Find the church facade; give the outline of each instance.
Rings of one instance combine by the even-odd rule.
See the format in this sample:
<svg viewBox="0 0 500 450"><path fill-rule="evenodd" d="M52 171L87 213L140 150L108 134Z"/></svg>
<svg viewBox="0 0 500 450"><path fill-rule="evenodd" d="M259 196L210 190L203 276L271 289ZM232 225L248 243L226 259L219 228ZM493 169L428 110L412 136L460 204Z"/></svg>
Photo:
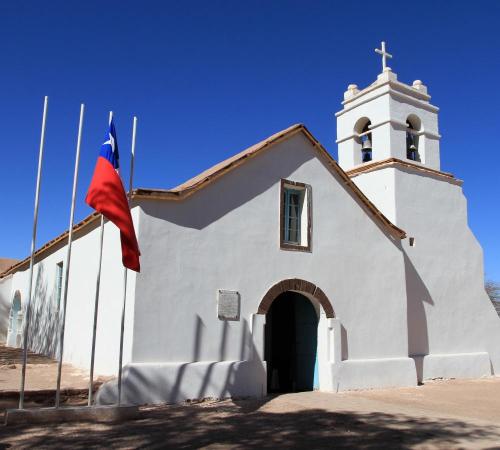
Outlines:
<svg viewBox="0 0 500 450"><path fill-rule="evenodd" d="M482 250L467 224L467 206L460 180L440 168L438 113L421 81L406 85L387 67L373 84L364 89L349 85L337 118L338 164L303 125L295 125L266 139L171 190L135 189L131 207L142 255L140 274L130 273L128 278L122 401L133 404L171 402L208 397L264 396L268 393L318 389L326 391L407 386L432 378L472 378L500 374L500 320L485 293ZM69 284L64 360L83 368L89 368L100 217L93 214L75 227ZM30 350L56 355L66 237L65 233L36 252ZM118 231L106 222L95 372L108 375L117 373L120 311L123 292ZM0 296L11 305L7 344L19 347L27 293L28 262L24 260L0 275ZM116 401L117 383L107 382L96 397L102 404Z"/></svg>

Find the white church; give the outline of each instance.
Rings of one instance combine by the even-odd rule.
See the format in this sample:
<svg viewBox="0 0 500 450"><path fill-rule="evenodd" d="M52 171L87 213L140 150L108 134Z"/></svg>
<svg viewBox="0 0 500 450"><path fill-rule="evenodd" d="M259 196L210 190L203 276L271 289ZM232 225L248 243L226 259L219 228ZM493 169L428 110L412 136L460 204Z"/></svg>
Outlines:
<svg viewBox="0 0 500 450"><path fill-rule="evenodd" d="M317 389L327 391L409 386L434 378L473 378L500 375L500 320L485 292L482 249L467 224L467 205L460 178L441 170L437 107L432 104L426 87L419 79L408 86L386 65L386 52L383 46L383 69L375 81L364 89L349 84L337 118L338 163L302 124L290 126L220 163L172 190L134 189L131 209L141 251L142 273L128 272L122 402L136 404L182 401L188 399L253 396ZM93 214L75 226L69 282L64 361L88 370L90 361L99 239L99 215ZM50 355L56 355L67 238L67 232L44 245L36 252L29 349ZM121 304L123 292L119 234L114 225L106 222L97 337L95 374L117 375ZM7 305L9 319L2 333L8 346L20 346L28 291L28 258L0 274L0 301ZM99 403L114 403L118 394L115 380L102 386L96 398Z"/></svg>

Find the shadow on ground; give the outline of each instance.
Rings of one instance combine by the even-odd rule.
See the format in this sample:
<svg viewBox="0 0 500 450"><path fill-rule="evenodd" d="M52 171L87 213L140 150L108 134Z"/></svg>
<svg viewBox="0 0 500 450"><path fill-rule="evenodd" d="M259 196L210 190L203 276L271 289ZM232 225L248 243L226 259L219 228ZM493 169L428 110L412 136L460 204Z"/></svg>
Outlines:
<svg viewBox="0 0 500 450"><path fill-rule="evenodd" d="M479 441L500 442L499 428L491 426L477 426L457 420L444 419L436 420L373 412L366 414L346 412L331 412L320 409L278 413L272 413L259 410L255 400L230 403L216 403L209 406L194 405L150 408L143 411L143 416L137 420L116 424L94 424L90 423L45 425L41 426L12 426L0 428L0 448L19 447L28 448L51 447L69 447L76 449L109 447L114 448L196 448L212 445L216 447L272 448L283 447L380 449L385 448L411 448L415 446L439 446L443 448L463 447L463 441L472 442ZM268 398L259 404L264 405Z"/></svg>

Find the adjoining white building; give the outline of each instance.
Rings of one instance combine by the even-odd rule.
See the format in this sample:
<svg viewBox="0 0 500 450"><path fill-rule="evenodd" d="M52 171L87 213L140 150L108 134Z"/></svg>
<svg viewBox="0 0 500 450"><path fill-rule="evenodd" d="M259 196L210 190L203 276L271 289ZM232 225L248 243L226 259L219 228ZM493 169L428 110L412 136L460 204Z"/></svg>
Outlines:
<svg viewBox="0 0 500 450"><path fill-rule="evenodd" d="M485 292L482 250L467 224L467 207L460 180L440 169L438 108L432 105L426 87L418 80L411 86L398 81L396 75L387 67L370 86L361 90L351 84L344 95L343 108L336 114L339 151L338 164L303 125L295 125L270 137L171 190L136 189L133 194L132 213L142 254L140 274L129 273L125 338L123 400L130 403L171 402L204 397L261 396L270 391L311 390L340 391L352 389L416 385L419 381L439 377L480 377L500 374L500 320ZM93 214L75 227L69 285L64 360L82 368L89 368L100 218ZM42 247L36 255L30 350L56 355L66 233ZM106 223L95 373L108 375L117 373L122 282L119 236L114 225ZM28 259L0 274L0 296L12 306L7 345L18 345L27 293ZM104 403L116 400L116 384L112 381L101 388L97 400Z"/></svg>

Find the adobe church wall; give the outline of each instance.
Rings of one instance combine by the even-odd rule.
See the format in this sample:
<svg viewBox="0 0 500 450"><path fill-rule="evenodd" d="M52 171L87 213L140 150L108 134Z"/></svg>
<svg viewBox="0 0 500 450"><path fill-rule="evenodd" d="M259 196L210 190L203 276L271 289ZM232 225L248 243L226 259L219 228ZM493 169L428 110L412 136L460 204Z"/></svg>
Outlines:
<svg viewBox="0 0 500 450"><path fill-rule="evenodd" d="M409 355L424 355L459 354L489 352L491 366L488 371L500 374L500 319L496 314L485 292L482 249L467 224L467 203L460 185L401 169L396 172L396 203L397 225L406 230L408 235L415 238L415 247L409 247L408 242L404 242L406 279L408 301Z"/></svg>
<svg viewBox="0 0 500 450"><path fill-rule="evenodd" d="M12 276L7 276L0 280L0 343L5 343L7 336L8 329L9 325L9 317L10 311L13 292L11 287L12 281Z"/></svg>
<svg viewBox="0 0 500 450"><path fill-rule="evenodd" d="M396 190L395 185L395 169L391 168L386 168L383 170L379 170L360 175L353 178L354 182L361 190L393 224L397 224L396 209L396 203L395 194Z"/></svg>
<svg viewBox="0 0 500 450"><path fill-rule="evenodd" d="M90 368L91 342L99 243L99 221L75 236L72 247L63 361L84 369ZM101 280L95 367L96 375L111 375L117 373L121 310L123 286L123 268L121 264L121 253L119 233L114 225L106 223L104 235L104 247ZM33 297L31 308L29 350L54 357L59 354L59 329L61 321L63 296L61 292L60 305L58 305L56 265L66 261L67 245L62 245L44 253L43 258L35 263L33 275ZM126 363L130 358L131 338L131 322L133 318L135 275L129 272L128 283L128 319L126 324L124 360ZM11 293L18 289L21 293L23 314L25 315L28 296L29 269L14 273L12 280ZM137 223L137 210L133 211L134 218Z"/></svg>
<svg viewBox="0 0 500 450"><path fill-rule="evenodd" d="M309 141L299 134L247 162L182 202L145 200L141 202L142 213L140 243L142 254L143 273L138 277L132 361L136 363L246 360L253 349L249 321L268 289L281 280L295 277L312 282L325 292L344 328L343 359L393 358L407 357L407 338L404 269L400 245L387 235L344 186L318 159ZM279 248L280 213L280 182L282 178L312 185L312 252L285 251ZM216 310L216 294L218 289L237 290L241 295L241 321L219 321Z"/></svg>

